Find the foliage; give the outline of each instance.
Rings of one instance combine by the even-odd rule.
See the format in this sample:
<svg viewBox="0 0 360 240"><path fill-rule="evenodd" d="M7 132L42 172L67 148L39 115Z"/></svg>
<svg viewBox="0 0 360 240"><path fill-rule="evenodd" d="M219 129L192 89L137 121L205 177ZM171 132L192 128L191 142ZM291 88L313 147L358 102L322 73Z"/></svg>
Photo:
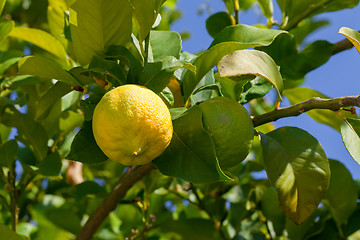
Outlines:
<svg viewBox="0 0 360 240"><path fill-rule="evenodd" d="M360 181L354 179L343 164L336 160L328 159L319 142L304 130L293 127L276 128L270 123L277 119L297 115L310 110L309 115L315 120L339 131L345 146L356 162L360 164L360 124L355 108L360 106L360 97L344 97L329 99L322 93L301 86L307 73L321 66L337 53L353 46L360 52L360 34L354 30L344 27L338 31L350 41L333 44L320 39L304 46L303 39L327 22L315 20L317 14L351 8L359 4L359 0L308 0L302 1L280 0L223 0L227 12L216 12L206 20L207 30L214 39L208 49L196 54L183 51L181 44L187 34L170 31L171 25L181 14L176 7L176 0L163 1L159 0L0 0L0 235L8 239L90 239L345 239L360 239ZM160 95L170 109L174 128L173 140L163 154L147 165L129 168L108 159L95 143L91 122L95 107L105 93L115 87L129 83L143 85ZM221 169L213 140L204 127L203 114L198 104L218 96L230 98L246 106L256 128L251 151L245 161L227 169ZM264 25L249 26L239 23L239 11L249 11L257 3L268 22ZM265 96L273 87L277 94L277 102L269 102ZM282 19L276 23L273 14L276 4L282 10ZM278 107L284 96L294 105L283 108ZM269 179L257 178L252 174L264 170Z"/></svg>

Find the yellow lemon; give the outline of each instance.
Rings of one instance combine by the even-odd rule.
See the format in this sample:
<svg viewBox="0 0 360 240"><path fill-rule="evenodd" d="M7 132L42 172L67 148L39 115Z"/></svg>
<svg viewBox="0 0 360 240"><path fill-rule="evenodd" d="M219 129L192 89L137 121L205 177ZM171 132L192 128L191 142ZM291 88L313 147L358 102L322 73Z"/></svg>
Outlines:
<svg viewBox="0 0 360 240"><path fill-rule="evenodd" d="M173 130L170 113L167 107L160 97L152 91L144 87L136 85L128 84L116 88L106 93L97 105L94 111L92 124L94 136L97 143L100 148L110 159L121 163L125 165L142 165L151 161L163 153L171 141Z"/></svg>
<svg viewBox="0 0 360 240"><path fill-rule="evenodd" d="M198 106L201 108L203 115L203 124L205 129L210 135L213 141L217 157L222 168L227 168L232 167L242 162L248 155L251 147L254 135L254 129L252 121L246 109L239 103L231 99L224 97L216 97L203 102Z"/></svg>

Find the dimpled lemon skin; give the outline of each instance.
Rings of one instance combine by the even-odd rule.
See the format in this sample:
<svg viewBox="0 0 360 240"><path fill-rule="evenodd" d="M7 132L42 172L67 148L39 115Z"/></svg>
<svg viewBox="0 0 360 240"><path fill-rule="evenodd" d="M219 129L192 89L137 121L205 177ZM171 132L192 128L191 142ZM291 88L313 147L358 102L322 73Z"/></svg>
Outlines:
<svg viewBox="0 0 360 240"><path fill-rule="evenodd" d="M168 146L172 138L173 128L169 111L167 107L160 97L150 90L141 86L129 84L118 87L106 93L97 105L94 111L92 124L94 136L97 144L109 159L119 162L124 165L142 165L150 162L161 154Z"/></svg>
<svg viewBox="0 0 360 240"><path fill-rule="evenodd" d="M243 161L249 153L252 143L254 135L254 129L252 121L246 109L242 105L231 99L224 97L216 97L203 102L198 106L201 108L203 115L203 124L205 129L210 135L214 144L217 157L222 168L229 168L235 166Z"/></svg>

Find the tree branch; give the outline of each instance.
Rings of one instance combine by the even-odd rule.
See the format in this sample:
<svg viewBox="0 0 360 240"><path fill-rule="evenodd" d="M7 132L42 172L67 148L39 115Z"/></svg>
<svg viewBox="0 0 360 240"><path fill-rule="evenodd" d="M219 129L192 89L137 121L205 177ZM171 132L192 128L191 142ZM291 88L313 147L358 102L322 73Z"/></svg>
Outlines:
<svg viewBox="0 0 360 240"><path fill-rule="evenodd" d="M332 55L334 55L345 50L351 49L354 45L346 38L338 42L334 43L335 47L336 48L332 51ZM360 30L358 31L359 33L360 31Z"/></svg>
<svg viewBox="0 0 360 240"><path fill-rule="evenodd" d="M353 106L360 107L360 95L358 96L351 96L341 97L330 99L324 99L316 97L311 99L288 107L280 108L274 110L270 112L257 116L252 119L255 127L286 117L297 116L305 112L315 109L326 109L334 111L338 111L345 107L351 107Z"/></svg>
<svg viewBox="0 0 360 240"><path fill-rule="evenodd" d="M127 191L138 181L148 173L155 169L155 168L151 161L149 164L129 168L119 180L118 182L111 192L97 208L80 231L76 239L79 240L90 240L101 224L105 219L111 211L115 209L120 199L124 197Z"/></svg>

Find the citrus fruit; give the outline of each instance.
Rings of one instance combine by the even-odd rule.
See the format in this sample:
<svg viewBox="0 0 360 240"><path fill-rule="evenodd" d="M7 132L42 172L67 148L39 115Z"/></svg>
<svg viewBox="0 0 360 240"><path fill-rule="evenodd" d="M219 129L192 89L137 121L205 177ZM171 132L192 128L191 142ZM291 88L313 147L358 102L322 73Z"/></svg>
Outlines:
<svg viewBox="0 0 360 240"><path fill-rule="evenodd" d="M252 121L246 109L239 103L231 99L224 97L216 97L202 102L199 106L203 114L203 124L205 129L210 135L214 144L217 157L222 168L227 168L232 167L242 162L246 158L249 153L254 135L254 129Z"/></svg>
<svg viewBox="0 0 360 240"><path fill-rule="evenodd" d="M171 141L173 130L170 113L165 104L157 94L147 88L140 86L128 84L116 88L106 93L97 105L94 111L92 124L94 136L97 144L108 158L126 165L142 165L151 161L157 157L164 151Z"/></svg>

